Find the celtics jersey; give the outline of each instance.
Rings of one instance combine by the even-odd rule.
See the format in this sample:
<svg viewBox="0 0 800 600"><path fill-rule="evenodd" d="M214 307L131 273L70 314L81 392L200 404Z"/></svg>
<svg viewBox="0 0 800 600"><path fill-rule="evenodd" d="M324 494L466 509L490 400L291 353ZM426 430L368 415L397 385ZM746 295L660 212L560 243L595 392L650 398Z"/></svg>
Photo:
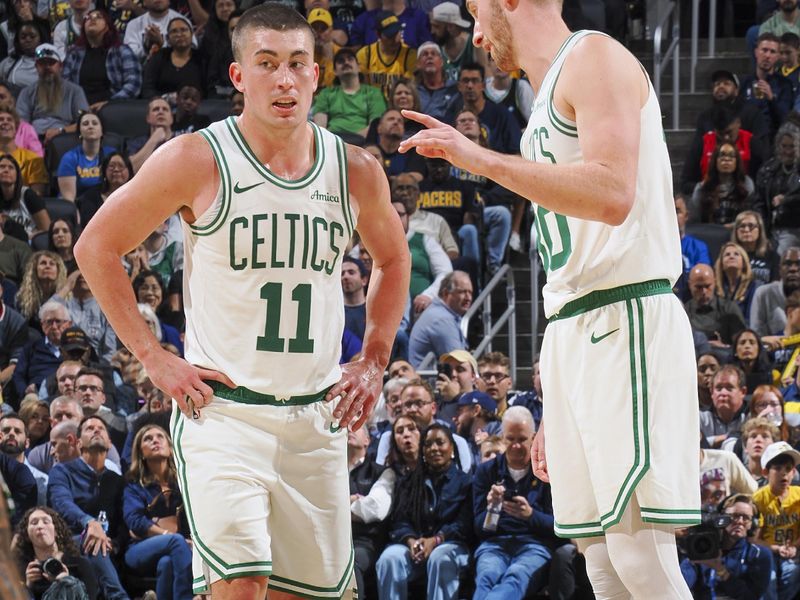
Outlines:
<svg viewBox="0 0 800 600"><path fill-rule="evenodd" d="M547 279L543 293L545 314L549 317L557 314L564 304L594 291L656 279L666 279L673 285L682 269L680 242L672 194L672 174L661 121L661 112L653 88L649 84L649 96L640 114L641 131L634 203L625 221L619 227L562 215L534 204L538 248ZM524 158L538 162L561 164L574 164L583 162L576 124L559 113L553 102L554 92L564 61L577 42L584 37L598 32L580 31L572 34L562 46L545 76L535 101L533 111L521 141L521 152Z"/></svg>
<svg viewBox="0 0 800 600"><path fill-rule="evenodd" d="M215 202L192 224L184 223L184 288L186 320L185 357L190 363L224 372L238 386L282 399L292 396L314 394L337 382L340 376L339 361L344 323L344 306L340 280L341 262L357 218L349 203L346 155L342 140L313 124L315 160L307 174L296 180L286 180L270 172L250 149L233 116L199 131L211 147L221 179Z"/></svg>

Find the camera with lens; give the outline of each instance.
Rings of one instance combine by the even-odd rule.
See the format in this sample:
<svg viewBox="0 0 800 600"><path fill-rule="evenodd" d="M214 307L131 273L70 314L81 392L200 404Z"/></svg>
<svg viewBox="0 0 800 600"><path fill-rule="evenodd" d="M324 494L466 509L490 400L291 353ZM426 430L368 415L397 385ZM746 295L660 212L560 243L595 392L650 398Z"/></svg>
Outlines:
<svg viewBox="0 0 800 600"><path fill-rule="evenodd" d="M55 578L65 570L64 564L55 557L49 557L40 563L40 567L43 573L47 575L51 579L55 580Z"/></svg>
<svg viewBox="0 0 800 600"><path fill-rule="evenodd" d="M685 534L678 541L680 548L691 561L699 560L712 559L721 555L721 544L723 532L731 522L731 516L720 512L709 511L702 513L701 524L688 528Z"/></svg>

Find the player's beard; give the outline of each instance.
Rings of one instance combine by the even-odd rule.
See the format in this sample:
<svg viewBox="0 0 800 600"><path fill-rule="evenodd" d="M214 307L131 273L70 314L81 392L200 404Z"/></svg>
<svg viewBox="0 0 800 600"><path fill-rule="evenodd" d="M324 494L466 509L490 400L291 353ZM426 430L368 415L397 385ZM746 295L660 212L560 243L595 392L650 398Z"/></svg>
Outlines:
<svg viewBox="0 0 800 600"><path fill-rule="evenodd" d="M492 32L492 36L490 40L492 46L491 55L498 67L507 73L510 73L519 68L519 66L513 51L511 28L509 23L501 7L499 0L492 0L491 4L490 27Z"/></svg>

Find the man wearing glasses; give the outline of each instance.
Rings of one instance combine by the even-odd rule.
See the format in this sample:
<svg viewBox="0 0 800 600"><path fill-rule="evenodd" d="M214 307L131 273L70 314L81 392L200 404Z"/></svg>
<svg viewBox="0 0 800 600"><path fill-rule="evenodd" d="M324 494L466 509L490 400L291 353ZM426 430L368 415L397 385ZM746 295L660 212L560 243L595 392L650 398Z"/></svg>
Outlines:
<svg viewBox="0 0 800 600"><path fill-rule="evenodd" d="M106 399L103 382L103 372L86 367L79 372L75 382L75 389L85 416L99 416L109 428L109 434L117 449L121 449L124 443L127 430L126 421L124 417L115 413L105 405Z"/></svg>
<svg viewBox="0 0 800 600"><path fill-rule="evenodd" d="M759 287L754 294L750 316L750 325L761 337L772 335L785 329L787 323L786 314L786 299L794 292L800 290L800 247L790 247L781 255L780 264L780 280Z"/></svg>
<svg viewBox="0 0 800 600"><path fill-rule="evenodd" d="M20 354L13 376L13 382L18 396L21 400L27 392L37 392L42 382L55 372L64 357L60 347L62 333L72 325L68 311L64 305L55 301L48 301L43 304L39 311L39 316L44 334L44 338L28 342Z"/></svg>
<svg viewBox="0 0 800 600"><path fill-rule="evenodd" d="M712 559L693 561L685 557L681 563L681 569L685 579L695 597L746 597L760 598L767 593L773 568L772 554L763 547L749 542L747 538L753 534L758 527L758 511L750 495L744 494L733 494L723 501L721 511L730 516L731 521L721 533L721 551L719 556Z"/></svg>

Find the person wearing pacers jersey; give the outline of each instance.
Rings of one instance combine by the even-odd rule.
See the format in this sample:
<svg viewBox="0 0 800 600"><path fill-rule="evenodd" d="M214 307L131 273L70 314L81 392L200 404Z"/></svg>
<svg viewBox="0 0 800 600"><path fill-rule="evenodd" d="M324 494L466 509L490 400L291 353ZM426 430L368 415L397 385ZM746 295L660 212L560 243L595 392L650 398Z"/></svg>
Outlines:
<svg viewBox="0 0 800 600"><path fill-rule="evenodd" d="M415 147L420 155L446 158L456 166L490 178L534 203L539 251L548 279L543 294L548 324L541 353L541 379L545 397L544 416L531 453L536 476L551 481L556 534L578 540L597 598L686 599L692 598L679 570L673 529L700 522L696 437L699 425L692 338L688 318L670 289L681 272L680 240L673 208L670 166L657 98L644 69L627 50L611 38L593 31L570 32L561 18L560 0L467 0L467 7L475 19L474 43L489 51L502 71L525 70L537 95L518 158L497 154L473 144L454 129L423 114L403 112L427 127L401 144L401 152Z"/></svg>
<svg viewBox="0 0 800 600"><path fill-rule="evenodd" d="M231 81L245 97L245 112L164 144L128 184L113 194L93 219L75 250L83 274L122 341L140 359L152 381L175 400L171 427L179 479L193 541L194 593L210 589L214 599L262 600L269 589L269 598L356 598L351 538L345 428L359 428L367 418L377 396L408 293L410 264L402 226L390 203L388 183L380 165L368 154L306 120L320 71L313 61L314 33L302 15L281 5L267 4L246 11L232 35L235 62L230 67ZM185 255L184 286L186 321L185 361L163 351L140 316L119 259L176 210L182 217ZM340 281L341 262L355 228L373 259L362 359L339 367L344 310Z"/></svg>

